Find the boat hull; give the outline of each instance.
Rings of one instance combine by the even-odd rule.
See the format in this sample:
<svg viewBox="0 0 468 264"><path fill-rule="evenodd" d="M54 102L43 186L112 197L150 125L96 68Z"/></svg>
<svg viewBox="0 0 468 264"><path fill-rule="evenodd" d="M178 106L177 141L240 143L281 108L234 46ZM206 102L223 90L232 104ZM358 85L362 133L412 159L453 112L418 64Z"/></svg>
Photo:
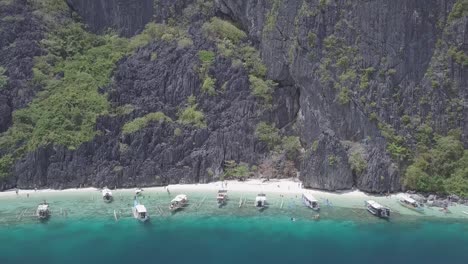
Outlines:
<svg viewBox="0 0 468 264"><path fill-rule="evenodd" d="M389 215L383 215L369 207L367 207L367 211L373 215L380 218L385 219L389 219Z"/></svg>
<svg viewBox="0 0 468 264"><path fill-rule="evenodd" d="M416 208L403 202L399 201L400 205L406 208L411 210L422 214L424 213L424 209L420 207L418 207Z"/></svg>
<svg viewBox="0 0 468 264"><path fill-rule="evenodd" d="M315 211L319 211L320 209L320 205L319 207L318 201L312 201L314 202L309 201L303 194L302 198L303 204L307 207ZM311 203L315 203L315 207L313 204Z"/></svg>

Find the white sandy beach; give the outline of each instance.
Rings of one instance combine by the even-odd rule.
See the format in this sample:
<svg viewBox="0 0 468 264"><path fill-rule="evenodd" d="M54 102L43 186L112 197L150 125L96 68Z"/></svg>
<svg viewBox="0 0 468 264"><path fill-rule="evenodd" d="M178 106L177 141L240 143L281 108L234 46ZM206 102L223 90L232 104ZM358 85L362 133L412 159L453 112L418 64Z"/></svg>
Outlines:
<svg viewBox="0 0 468 264"><path fill-rule="evenodd" d="M166 193L168 188L171 194L201 192L214 194L220 189L226 189L230 192L239 194L250 199L254 199L257 193L261 192L266 193L270 201L279 200L283 198L296 199L300 199L301 195L306 192L312 194L322 203L322 207L329 205L338 207L353 208L363 208L364 201L372 199L384 205L389 207L394 211L404 215L423 216L418 213L403 207L398 202L398 198L408 195L403 193L393 194L389 196L376 196L367 194L358 190L338 192L329 192L317 190L304 189L299 181L292 179L275 179L265 182L261 179L250 179L243 182L233 180L203 184L184 184L170 185L166 187L149 187L143 188L145 194L160 193ZM18 190L20 198L29 194L32 196L49 195L86 195L87 193L94 195L101 189L93 188L76 189L54 190L50 189L38 190ZM457 218L468 218L464 212L468 212L468 206L456 205L449 208L451 214L445 214L435 207L433 208L427 207L424 216L450 217ZM0 192L0 199L12 198L17 196L15 190ZM126 194L130 195L134 192L135 188L113 190L114 193Z"/></svg>

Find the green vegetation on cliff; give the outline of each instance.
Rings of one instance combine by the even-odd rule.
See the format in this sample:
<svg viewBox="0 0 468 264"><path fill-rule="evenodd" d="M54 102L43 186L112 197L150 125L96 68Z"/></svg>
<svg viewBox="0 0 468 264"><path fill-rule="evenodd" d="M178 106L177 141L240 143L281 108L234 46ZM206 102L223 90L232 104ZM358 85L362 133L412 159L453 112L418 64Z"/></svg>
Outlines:
<svg viewBox="0 0 468 264"><path fill-rule="evenodd" d="M407 188L424 192L433 192L440 193L455 194L468 197L468 150L464 150L462 142L459 140L460 134L457 132L452 132L445 136L437 136L433 145L426 151L419 154L408 168L405 175L404 183Z"/></svg>
<svg viewBox="0 0 468 264"><path fill-rule="evenodd" d="M0 90L4 88L6 85L8 81L8 77L5 75L4 75L6 71L6 69L0 66Z"/></svg>
<svg viewBox="0 0 468 264"><path fill-rule="evenodd" d="M11 164L27 152L31 152L44 145L53 144L61 145L74 149L84 142L92 140L97 132L95 128L96 120L100 115L109 114L109 105L106 94L100 93L99 89L109 84L111 74L119 60L136 48L146 44L155 37L159 31L154 24L149 24L143 33L130 40L110 34L99 36L87 32L81 24L72 21L68 21L59 27L52 27L47 36L42 42L46 55L35 58L33 84L43 86L42 90L28 106L13 113L13 125L4 133L0 135L0 148L8 151L9 155L1 157L0 175L7 175Z"/></svg>
<svg viewBox="0 0 468 264"><path fill-rule="evenodd" d="M207 125L205 119L203 112L197 110L196 98L194 96L190 96L188 99L188 104L186 108L180 110L178 114L178 122L181 124L188 125L192 125L198 128L206 128Z"/></svg>
<svg viewBox="0 0 468 264"><path fill-rule="evenodd" d="M130 122L127 123L123 126L122 131L123 134L130 134L140 130L141 129L149 125L151 121L152 123L153 121L164 122L172 122L172 119L166 116L164 113L160 112L153 112L155 113L150 113L142 117L138 118L135 119Z"/></svg>

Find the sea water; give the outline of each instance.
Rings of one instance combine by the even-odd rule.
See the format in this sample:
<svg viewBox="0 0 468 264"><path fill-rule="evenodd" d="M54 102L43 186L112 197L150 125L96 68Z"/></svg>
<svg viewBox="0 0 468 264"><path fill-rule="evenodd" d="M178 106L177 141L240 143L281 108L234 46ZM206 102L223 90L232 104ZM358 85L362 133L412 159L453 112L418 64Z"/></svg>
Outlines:
<svg viewBox="0 0 468 264"><path fill-rule="evenodd" d="M146 194L139 200L148 210L152 219L147 223L140 223L131 217L131 206L134 195L130 192L116 193L114 203L107 204L102 201L99 193L89 193L61 195L55 194L33 194L28 198L23 196L0 199L0 264L21 263L193 263L394 263L468 263L468 220L461 218L437 218L395 214L389 222L372 216L362 208L343 208L336 206L322 206L319 221L314 218L317 213L302 206L300 199L294 196L271 199L270 207L260 212L253 205L255 194L232 193L227 205L221 208L217 206L214 193L189 193L190 204L184 209L174 214L170 213L167 207L172 196L163 192ZM32 215L37 204L46 198L52 209L52 217L46 222L39 222Z"/></svg>

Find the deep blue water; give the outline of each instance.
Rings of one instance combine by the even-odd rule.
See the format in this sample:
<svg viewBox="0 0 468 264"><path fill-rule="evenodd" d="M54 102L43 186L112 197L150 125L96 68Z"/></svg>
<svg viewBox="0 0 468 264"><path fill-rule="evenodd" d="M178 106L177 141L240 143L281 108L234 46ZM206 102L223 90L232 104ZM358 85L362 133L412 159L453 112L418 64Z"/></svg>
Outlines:
<svg viewBox="0 0 468 264"><path fill-rule="evenodd" d="M73 264L78 263L234 263L367 263L468 263L468 224L464 222L435 221L424 219L406 222L366 221L339 219L315 221L302 219L292 222L288 216L259 214L258 216L227 216L185 215L177 217L153 218L150 224L141 224L128 217L116 223L111 219L87 218L50 221L44 224L33 222L22 224L0 226L0 264L27 263Z"/></svg>

